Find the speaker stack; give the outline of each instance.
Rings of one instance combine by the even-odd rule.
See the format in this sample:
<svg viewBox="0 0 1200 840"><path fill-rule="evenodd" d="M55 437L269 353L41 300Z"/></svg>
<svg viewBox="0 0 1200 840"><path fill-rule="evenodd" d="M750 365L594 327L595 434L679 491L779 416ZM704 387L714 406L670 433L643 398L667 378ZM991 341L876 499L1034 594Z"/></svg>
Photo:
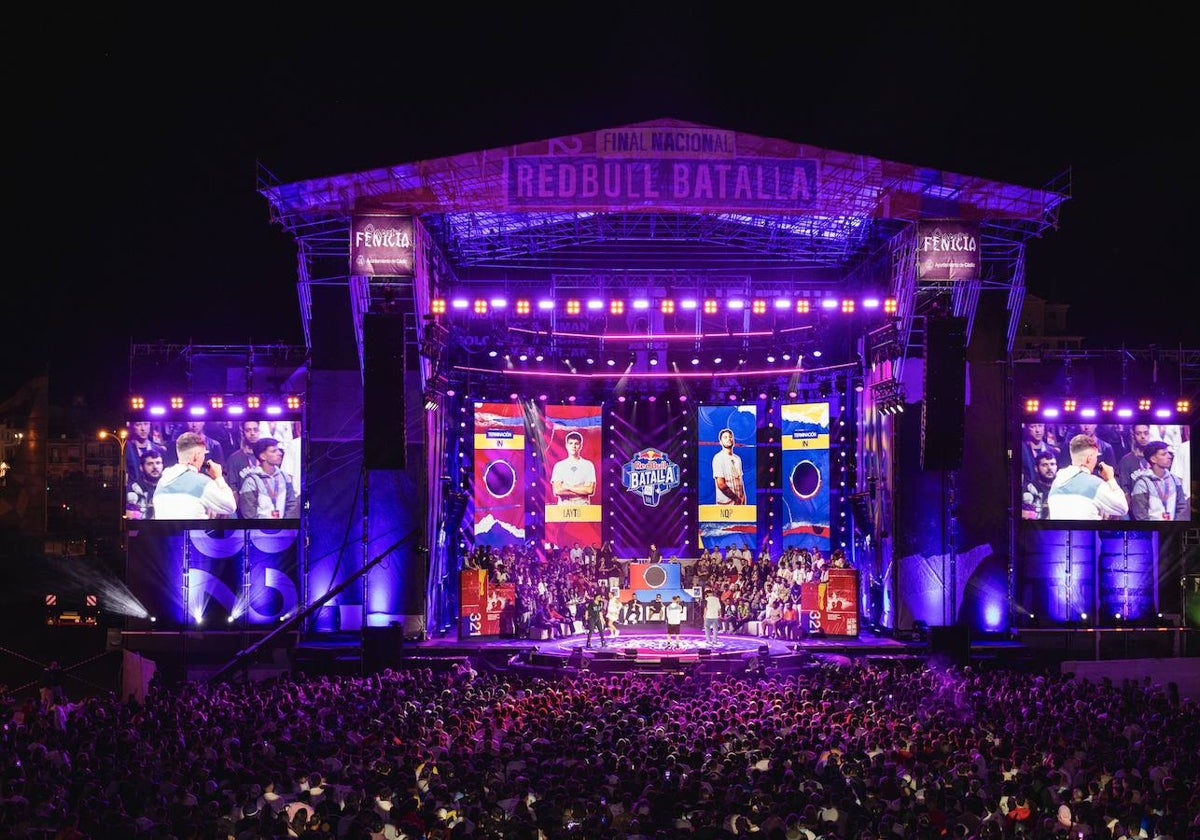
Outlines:
<svg viewBox="0 0 1200 840"><path fill-rule="evenodd" d="M966 319L959 317L939 317L926 320L924 395L921 422L921 467L926 470L958 470L962 466L964 442L966 370Z"/></svg>
<svg viewBox="0 0 1200 840"><path fill-rule="evenodd" d="M402 315L370 313L364 316L363 325L364 356L363 429L363 458L366 469L397 470L405 468L405 448L406 429L404 395L405 386L404 328Z"/></svg>

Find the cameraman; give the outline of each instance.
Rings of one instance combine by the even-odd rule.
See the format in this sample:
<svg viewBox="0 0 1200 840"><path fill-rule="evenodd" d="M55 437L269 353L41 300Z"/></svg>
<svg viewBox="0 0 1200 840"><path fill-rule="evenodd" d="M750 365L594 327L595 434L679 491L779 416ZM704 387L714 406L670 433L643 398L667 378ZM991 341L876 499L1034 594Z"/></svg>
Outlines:
<svg viewBox="0 0 1200 840"><path fill-rule="evenodd" d="M185 432L176 439L178 463L166 469L159 480L154 499L156 519L163 520L215 519L234 515L237 510L237 502L233 491L224 478L221 463L206 459L206 441L202 436L193 432Z"/></svg>

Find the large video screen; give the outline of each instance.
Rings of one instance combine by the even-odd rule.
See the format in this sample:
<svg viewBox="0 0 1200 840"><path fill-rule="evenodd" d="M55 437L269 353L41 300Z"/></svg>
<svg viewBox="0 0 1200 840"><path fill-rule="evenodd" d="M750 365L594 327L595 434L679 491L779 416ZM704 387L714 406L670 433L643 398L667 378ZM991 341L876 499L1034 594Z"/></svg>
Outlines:
<svg viewBox="0 0 1200 840"><path fill-rule="evenodd" d="M1021 521L1047 523L1047 527L1119 527L1150 528L1193 520L1190 460L1190 426L1186 424L1133 421L1126 423L1067 423L1038 421L1021 423L1019 451L1019 495Z"/></svg>
<svg viewBox="0 0 1200 840"><path fill-rule="evenodd" d="M130 524L158 522L183 523L189 527L279 529L299 527L302 502L303 451L301 421L261 417L246 417L236 420L163 421L139 419L127 422L128 437L125 443L125 516Z"/></svg>

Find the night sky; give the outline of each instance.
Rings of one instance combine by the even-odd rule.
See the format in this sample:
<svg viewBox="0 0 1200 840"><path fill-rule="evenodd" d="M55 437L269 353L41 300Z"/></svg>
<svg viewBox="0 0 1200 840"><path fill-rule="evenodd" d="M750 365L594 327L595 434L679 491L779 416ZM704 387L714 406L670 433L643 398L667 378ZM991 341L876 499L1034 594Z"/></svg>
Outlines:
<svg viewBox="0 0 1200 840"><path fill-rule="evenodd" d="M119 406L127 388L130 343L302 344L293 241L269 221L268 203L255 191L257 162L287 183L665 117L1036 187L1071 170L1074 196L1061 211L1061 228L1030 246L1027 286L1032 293L1072 305L1070 321L1096 348L1200 345L1195 324L1195 278L1190 241L1198 174L1191 46L1182 25L1124 15L1097 24L1093 12L996 13L976 20L967 6L925 7L910 16L842 6L831 12L680 5L674 15L619 3L588 6L568 18L457 10L440 21L434 11L393 21L313 22L320 35L299 35L279 21L193 22L167 38L147 37L108 19L94 34L85 23L24 45L39 55L22 73L10 120L9 248L19 272L6 283L0 399L48 364L56 403L79 396L98 409Z"/></svg>

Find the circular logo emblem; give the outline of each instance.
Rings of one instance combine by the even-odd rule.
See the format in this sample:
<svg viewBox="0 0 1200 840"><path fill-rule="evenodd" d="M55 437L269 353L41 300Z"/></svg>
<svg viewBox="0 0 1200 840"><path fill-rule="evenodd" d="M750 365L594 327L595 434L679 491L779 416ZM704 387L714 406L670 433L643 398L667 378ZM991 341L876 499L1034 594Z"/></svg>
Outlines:
<svg viewBox="0 0 1200 840"><path fill-rule="evenodd" d="M503 460L495 460L490 463L484 472L484 484L492 498L502 499L509 495L514 489L516 485L516 473L511 464Z"/></svg>
<svg viewBox="0 0 1200 840"><path fill-rule="evenodd" d="M790 478L791 490L801 499L805 500L813 498L821 487L822 479L820 470L811 460L805 460L795 465Z"/></svg>
<svg viewBox="0 0 1200 840"><path fill-rule="evenodd" d="M667 574L664 568L657 565L652 565L644 570L643 578L647 586L651 588L659 588L665 585L667 581Z"/></svg>

